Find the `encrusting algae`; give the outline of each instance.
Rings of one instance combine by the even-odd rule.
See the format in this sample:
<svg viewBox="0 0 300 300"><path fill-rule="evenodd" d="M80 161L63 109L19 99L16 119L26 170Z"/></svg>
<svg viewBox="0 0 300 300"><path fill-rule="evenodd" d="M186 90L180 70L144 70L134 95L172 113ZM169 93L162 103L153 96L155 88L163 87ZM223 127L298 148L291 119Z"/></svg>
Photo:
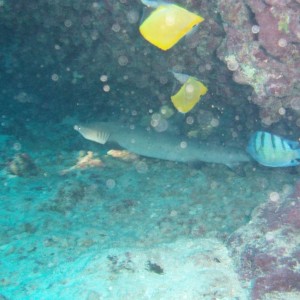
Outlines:
<svg viewBox="0 0 300 300"><path fill-rule="evenodd" d="M107 155L112 156L112 157L120 159L124 161L134 161L138 159L140 157L137 154L130 152L126 150L116 150L112 149L107 152Z"/></svg>

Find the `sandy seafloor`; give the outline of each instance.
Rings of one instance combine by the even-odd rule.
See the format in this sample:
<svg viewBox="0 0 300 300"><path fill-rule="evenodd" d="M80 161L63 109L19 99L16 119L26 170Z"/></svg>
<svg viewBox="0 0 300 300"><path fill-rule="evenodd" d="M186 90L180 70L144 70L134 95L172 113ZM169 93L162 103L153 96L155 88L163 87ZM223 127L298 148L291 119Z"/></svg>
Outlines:
<svg viewBox="0 0 300 300"><path fill-rule="evenodd" d="M249 222L253 209L273 195L288 195L297 177L284 169L261 168L251 163L244 166L244 177L222 165L207 164L198 169L183 164L146 158L140 158L134 161L125 161L105 155L109 148L85 140L64 124L42 129L35 128L38 135L32 140L17 140L12 136L1 136L0 209L0 246L1 256L0 279L0 299L24 300L29 299L59 299L63 300L80 299L249 299L249 292L239 280L226 245L226 240L236 229ZM21 177L8 174L7 163L15 154L23 152L29 154L39 169L39 175L30 177ZM61 176L61 171L75 165L80 151L91 151L104 161L102 167L75 169Z"/></svg>

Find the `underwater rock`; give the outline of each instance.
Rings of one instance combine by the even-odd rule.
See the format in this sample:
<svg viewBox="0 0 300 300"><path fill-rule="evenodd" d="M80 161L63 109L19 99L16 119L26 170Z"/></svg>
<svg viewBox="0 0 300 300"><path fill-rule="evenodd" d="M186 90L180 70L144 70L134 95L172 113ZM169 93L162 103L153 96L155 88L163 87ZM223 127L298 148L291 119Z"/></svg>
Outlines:
<svg viewBox="0 0 300 300"><path fill-rule="evenodd" d="M300 272L297 267L300 258L299 239L300 235L299 231L300 225L300 198L292 196L279 198L270 195L270 200L257 208L253 214L252 219L249 223L236 231L231 237L229 241L229 246L231 250L231 254L235 259L240 277L247 285L251 294L251 299L272 299L272 293L276 293L280 299L288 299L288 293L292 293L300 297Z"/></svg>
<svg viewBox="0 0 300 300"><path fill-rule="evenodd" d="M291 105L291 100L297 96L298 85L300 78L300 28L298 17L300 14L300 7L299 2L291 0L289 1L266 1L258 0L238 1L232 0L228 1L222 0L218 0L219 10L223 20L223 24L226 36L218 50L218 57L227 64L228 69L234 72L233 79L238 83L250 85L254 89L251 101L265 111L259 115L264 124L269 125L279 120L286 113L285 109L290 107L295 110Z"/></svg>
<svg viewBox="0 0 300 300"><path fill-rule="evenodd" d="M38 175L38 168L28 154L24 153L20 153L22 154L17 154L11 162L10 161L7 167L7 170L10 174L23 177L27 177L34 176Z"/></svg>

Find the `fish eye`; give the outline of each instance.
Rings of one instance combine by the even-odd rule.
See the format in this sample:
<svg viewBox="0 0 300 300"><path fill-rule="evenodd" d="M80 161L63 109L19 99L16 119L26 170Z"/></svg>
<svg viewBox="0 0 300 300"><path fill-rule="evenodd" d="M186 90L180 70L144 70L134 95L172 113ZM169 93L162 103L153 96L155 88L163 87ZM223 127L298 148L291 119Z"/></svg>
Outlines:
<svg viewBox="0 0 300 300"><path fill-rule="evenodd" d="M77 131L80 131L81 130L80 126L76 125L74 125L74 129Z"/></svg>

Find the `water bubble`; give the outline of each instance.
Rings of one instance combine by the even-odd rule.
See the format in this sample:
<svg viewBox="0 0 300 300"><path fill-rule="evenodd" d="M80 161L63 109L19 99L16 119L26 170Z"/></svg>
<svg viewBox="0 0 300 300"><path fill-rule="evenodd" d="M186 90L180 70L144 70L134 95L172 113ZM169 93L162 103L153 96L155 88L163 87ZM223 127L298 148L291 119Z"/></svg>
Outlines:
<svg viewBox="0 0 300 300"><path fill-rule="evenodd" d="M186 119L186 123L190 125L192 125L194 122L194 118L192 116L188 116Z"/></svg>
<svg viewBox="0 0 300 300"><path fill-rule="evenodd" d="M105 92L109 92L110 90L110 86L107 84L103 86L103 91Z"/></svg>
<svg viewBox="0 0 300 300"><path fill-rule="evenodd" d="M268 232L265 234L265 238L267 242L271 242L274 241L275 237L275 234L272 232Z"/></svg>
<svg viewBox="0 0 300 300"><path fill-rule="evenodd" d="M270 201L274 202L278 202L280 198L280 197L279 193L275 192L271 192L269 196Z"/></svg>
<svg viewBox="0 0 300 300"><path fill-rule="evenodd" d="M175 23L175 17L172 15L167 15L165 19L165 22L166 26L170 26L170 27L174 25Z"/></svg>
<svg viewBox="0 0 300 300"><path fill-rule="evenodd" d="M194 90L194 86L191 84L187 84L187 85L185 89L188 94L193 94L195 89Z"/></svg>
<svg viewBox="0 0 300 300"><path fill-rule="evenodd" d="M278 41L278 46L283 48L287 46L287 40L283 38L280 38Z"/></svg>
<svg viewBox="0 0 300 300"><path fill-rule="evenodd" d="M124 55L122 55L118 57L118 61L119 65L124 66L126 66L128 63L128 58Z"/></svg>
<svg viewBox="0 0 300 300"><path fill-rule="evenodd" d="M106 75L101 75L100 77L100 81L103 82L107 82L108 78L108 76Z"/></svg>
<svg viewBox="0 0 300 300"><path fill-rule="evenodd" d="M16 151L20 151L22 147L22 145L21 144L16 142L16 143L13 144L13 149Z"/></svg>
<svg viewBox="0 0 300 300"><path fill-rule="evenodd" d="M67 27L71 27L72 25L72 21L68 19L66 21L65 19L64 25Z"/></svg>
<svg viewBox="0 0 300 300"><path fill-rule="evenodd" d="M168 78L165 76L161 76L159 79L159 80L162 85L166 85L164 84L168 83Z"/></svg>
<svg viewBox="0 0 300 300"><path fill-rule="evenodd" d="M235 58L231 58L233 59L229 59L227 62L227 68L231 71L236 71L239 67L239 65Z"/></svg>
<svg viewBox="0 0 300 300"><path fill-rule="evenodd" d="M176 210L172 210L170 213L171 218L172 217L176 217L178 214Z"/></svg>
<svg viewBox="0 0 300 300"><path fill-rule="evenodd" d="M205 66L205 69L208 71L212 70L212 65L207 63Z"/></svg>
<svg viewBox="0 0 300 300"><path fill-rule="evenodd" d="M278 113L281 115L285 115L286 112L285 108L281 107L280 109L279 107Z"/></svg>
<svg viewBox="0 0 300 300"><path fill-rule="evenodd" d="M218 127L219 125L219 120L215 118L212 118L211 122L210 123L211 126L214 127Z"/></svg>
<svg viewBox="0 0 300 300"><path fill-rule="evenodd" d="M118 32L119 32L121 28L119 24L116 23L112 25L112 30L117 33Z"/></svg>
<svg viewBox="0 0 300 300"><path fill-rule="evenodd" d="M93 2L92 7L95 9L99 9L100 8L100 4L96 2Z"/></svg>
<svg viewBox="0 0 300 300"><path fill-rule="evenodd" d="M217 188L218 187L218 183L216 181L212 181L210 185L210 189L212 189L212 190Z"/></svg>
<svg viewBox="0 0 300 300"><path fill-rule="evenodd" d="M138 22L139 20L139 16L138 12L134 10L130 10L127 14L127 18L129 23L132 24L134 24Z"/></svg>
<svg viewBox="0 0 300 300"><path fill-rule="evenodd" d="M186 141L182 141L180 144L180 147L183 149L187 148L188 145Z"/></svg>
<svg viewBox="0 0 300 300"><path fill-rule="evenodd" d="M54 81L58 81L59 77L57 74L52 74L51 79Z"/></svg>
<svg viewBox="0 0 300 300"><path fill-rule="evenodd" d="M139 161L135 163L135 167L138 173L144 174L148 172L148 167L146 163L142 161Z"/></svg>
<svg viewBox="0 0 300 300"><path fill-rule="evenodd" d="M291 100L291 105L292 109L296 110L300 110L300 97L296 97Z"/></svg>
<svg viewBox="0 0 300 300"><path fill-rule="evenodd" d="M99 38L99 33L97 31L93 31L91 34L91 39L95 41L96 40Z"/></svg>
<svg viewBox="0 0 300 300"><path fill-rule="evenodd" d="M161 116L159 113L154 113L151 117L151 122L150 122L152 127L156 127L159 123L162 117Z"/></svg>
<svg viewBox="0 0 300 300"><path fill-rule="evenodd" d="M116 183L114 179L108 179L106 182L106 184L107 188L112 189L116 186Z"/></svg>
<svg viewBox="0 0 300 300"><path fill-rule="evenodd" d="M259 33L260 30L260 26L257 25L253 25L251 29L252 33L255 34Z"/></svg>
<svg viewBox="0 0 300 300"><path fill-rule="evenodd" d="M166 105L163 105L160 109L160 113L162 114L164 118L169 118L174 114L174 110L170 107Z"/></svg>
<svg viewBox="0 0 300 300"><path fill-rule="evenodd" d="M158 132L162 132L166 130L167 130L168 126L168 121L164 118L158 113L156 113L152 115L150 125Z"/></svg>
<svg viewBox="0 0 300 300"><path fill-rule="evenodd" d="M155 130L158 132L162 132L167 130L168 126L168 121L166 119L162 118L159 123L158 126L155 127Z"/></svg>

